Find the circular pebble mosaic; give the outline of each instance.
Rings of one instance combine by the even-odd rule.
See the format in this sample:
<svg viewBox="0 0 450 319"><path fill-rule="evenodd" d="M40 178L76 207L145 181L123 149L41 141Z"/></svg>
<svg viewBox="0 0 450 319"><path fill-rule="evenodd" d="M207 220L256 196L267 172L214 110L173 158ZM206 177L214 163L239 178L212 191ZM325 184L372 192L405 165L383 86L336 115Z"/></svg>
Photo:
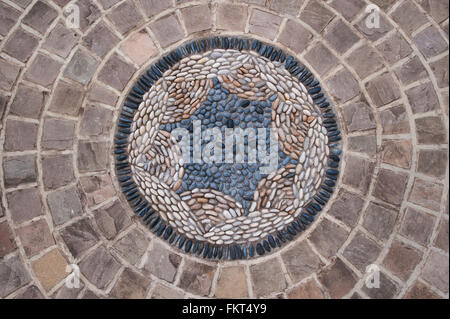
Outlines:
<svg viewBox="0 0 450 319"><path fill-rule="evenodd" d="M279 49L256 40L241 38L215 37L191 42L162 57L141 76L128 95L119 117L115 145L117 175L124 194L135 212L150 230L180 249L207 259L232 260L249 258L266 254L294 238L311 224L326 204L332 193L338 176L341 151L339 127L335 115L318 82L305 66Z"/></svg>

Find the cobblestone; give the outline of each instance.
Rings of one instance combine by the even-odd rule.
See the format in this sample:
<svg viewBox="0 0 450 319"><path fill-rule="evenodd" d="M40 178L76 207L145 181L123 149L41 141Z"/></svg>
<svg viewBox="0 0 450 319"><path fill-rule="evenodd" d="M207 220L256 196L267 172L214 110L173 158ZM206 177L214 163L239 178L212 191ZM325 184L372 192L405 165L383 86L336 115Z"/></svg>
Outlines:
<svg viewBox="0 0 450 319"><path fill-rule="evenodd" d="M217 2L176 0L79 0L72 2L80 8L80 28L69 28L65 23L67 0L14 0L0 2L0 154L2 183L0 189L0 298L205 298L448 298L448 74L448 1L434 0L395 1L391 0L371 0L382 9L379 28L368 28L365 2L356 0L305 1L225 0ZM129 109L120 110L130 92L140 101L141 91L132 85L142 75L155 77L176 56L168 54L176 47L184 46L202 37L223 37L231 32L235 38L255 39L283 50L287 57L271 54L272 62L257 64L266 67L289 67L291 56L310 69L312 76L293 66L289 70L298 78L304 76L305 93L314 87L306 97L312 97L311 109L327 114L323 138L336 143L324 159L333 169L325 170L326 182L315 185L320 191L313 202L329 202L313 215L309 209L297 222L304 223L316 219L301 235L283 244L287 237L301 229L299 225L274 238L266 236L266 245L239 251L208 250L205 263L191 253L199 247L180 237L173 246L160 239L172 235L175 229L163 228L150 233L135 216L141 207L138 198L126 205L125 198L133 198L133 188L120 194L118 179L127 180L127 169L116 170L112 162L124 158L112 141L121 139L113 122L122 121L121 131L126 133L130 109L136 106L128 100ZM179 93L167 99L167 111L149 113L149 118L164 121L179 115L191 101L184 96L190 89L186 75L184 81L173 83ZM65 265L71 261L81 266L82 280L80 289L67 289L62 282L67 275ZM368 289L364 284L365 266L372 263L380 266L381 289ZM266 70L247 75L243 66L240 80L226 86L232 88L247 82L256 86L243 89L245 94L256 94L260 88L247 80ZM276 79L271 84L287 101L295 82ZM283 138L300 140L297 149L314 150L307 130L299 137L291 131ZM282 196L272 202L286 206L293 187L285 187ZM314 116L300 118L299 125L314 123ZM213 208L220 206L219 200L207 198ZM157 69L147 73L150 63L156 63ZM224 67L218 83L226 82ZM154 207L157 212L175 203ZM225 46L234 48L238 43L221 43ZM284 247L273 249L278 240ZM328 107L321 94L331 101ZM244 41L241 54L247 54ZM204 60L198 65L206 68Z"/></svg>

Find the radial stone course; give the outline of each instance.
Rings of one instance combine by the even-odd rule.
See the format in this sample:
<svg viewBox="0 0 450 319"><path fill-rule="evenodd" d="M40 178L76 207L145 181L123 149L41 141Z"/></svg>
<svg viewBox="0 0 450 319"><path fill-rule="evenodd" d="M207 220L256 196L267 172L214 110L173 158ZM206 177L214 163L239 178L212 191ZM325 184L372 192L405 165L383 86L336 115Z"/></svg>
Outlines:
<svg viewBox="0 0 450 319"><path fill-rule="evenodd" d="M326 204L332 193L338 176L341 151L339 127L332 109L314 76L299 62L279 49L256 40L241 38L216 37L195 41L178 48L160 59L143 74L129 92L119 117L115 145L117 175L124 194L132 208L150 230L180 249L207 259L230 260L250 258L268 253L292 239L308 227Z"/></svg>

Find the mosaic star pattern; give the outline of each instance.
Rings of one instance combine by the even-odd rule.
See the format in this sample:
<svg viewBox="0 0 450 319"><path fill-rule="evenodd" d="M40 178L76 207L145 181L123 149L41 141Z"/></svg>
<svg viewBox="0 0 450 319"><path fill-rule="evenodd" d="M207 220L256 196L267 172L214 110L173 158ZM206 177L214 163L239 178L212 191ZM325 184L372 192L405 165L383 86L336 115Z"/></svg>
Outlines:
<svg viewBox="0 0 450 319"><path fill-rule="evenodd" d="M195 41L177 49L154 64L137 82L128 96L119 119L116 146L118 177L124 192L135 211L152 231L185 251L208 258L227 259L247 258L265 254L280 246L308 227L330 197L337 178L340 158L340 132L333 112L319 84L308 70L292 57L287 57L282 51L255 40L217 37ZM222 151L226 129L249 129L254 131L245 140L245 146L256 145L257 129L267 128L275 135L272 141L267 130L263 146L267 151L274 144L277 151L269 154L278 160L273 171L261 173L262 162L258 156L256 163L248 163L248 152L242 153L242 162L237 160L236 144L231 153L223 153L221 159L231 156L232 163L196 162L185 163L177 134L181 127L190 133L190 152L205 155L205 147L212 142ZM204 136L205 130L214 128L220 133L194 145L193 140ZM194 123L201 124L197 132Z"/></svg>

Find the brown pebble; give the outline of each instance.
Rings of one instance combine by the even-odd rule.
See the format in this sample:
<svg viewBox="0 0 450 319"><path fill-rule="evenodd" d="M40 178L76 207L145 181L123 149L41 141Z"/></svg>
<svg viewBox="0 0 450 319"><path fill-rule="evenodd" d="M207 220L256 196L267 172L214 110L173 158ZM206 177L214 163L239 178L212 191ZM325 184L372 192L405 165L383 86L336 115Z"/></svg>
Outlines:
<svg viewBox="0 0 450 319"><path fill-rule="evenodd" d="M182 182L183 181L179 180L174 184L173 189L175 191L176 191L181 187L182 183Z"/></svg>

